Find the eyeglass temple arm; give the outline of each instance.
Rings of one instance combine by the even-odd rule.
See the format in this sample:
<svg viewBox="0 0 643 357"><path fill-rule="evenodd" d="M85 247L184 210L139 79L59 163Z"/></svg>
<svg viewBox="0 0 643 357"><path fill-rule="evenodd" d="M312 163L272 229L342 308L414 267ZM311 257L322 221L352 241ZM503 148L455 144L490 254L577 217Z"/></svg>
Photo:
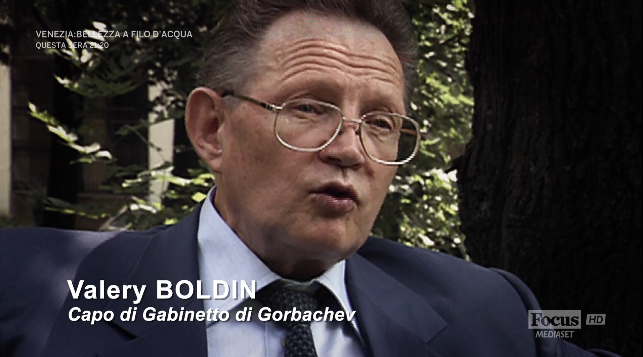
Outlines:
<svg viewBox="0 0 643 357"><path fill-rule="evenodd" d="M227 96L231 96L237 98L245 100L258 105L267 110L274 112L279 112L282 108L271 104L260 101L253 98L234 94L234 92L230 90L225 90L221 95L222 98Z"/></svg>

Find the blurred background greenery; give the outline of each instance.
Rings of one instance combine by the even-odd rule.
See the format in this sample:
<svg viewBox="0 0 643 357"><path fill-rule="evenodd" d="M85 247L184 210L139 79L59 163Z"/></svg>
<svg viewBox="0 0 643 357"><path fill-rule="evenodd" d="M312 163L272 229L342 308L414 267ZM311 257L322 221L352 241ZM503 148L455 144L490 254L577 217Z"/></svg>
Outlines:
<svg viewBox="0 0 643 357"><path fill-rule="evenodd" d="M66 8L58 2L42 1L2 7L5 12L13 12L15 20L7 33L15 37L0 38L7 44L25 34L43 30L78 29L116 31L121 34L133 31L181 31L178 37L113 37L85 39L97 43L108 42L108 48L66 49L43 49L47 54L67 62L66 70L55 73L57 81L76 95L74 122L51 113L33 103L29 105L30 114L44 123L60 142L76 151L75 165L109 165L109 178L100 186L102 190L128 199L116 205L113 200L94 200L80 204L59 196L34 192L36 206L42 206L45 215L56 213L75 215L100 221L103 229L143 229L176 221L190 212L214 183L212 175L198 162L182 129L185 103L194 81L207 33L225 12L230 1L185 1L107 2L89 0L78 9ZM465 0L446 1L434 0L404 2L416 28L420 47L419 82L413 95L410 113L429 132L422 141L420 153L412 162L399 169L373 231L375 235L417 246L440 250L467 258L459 227L455 170L450 166L453 158L461 155L469 138L473 107L472 92L464 67L464 57L471 30L472 11ZM169 120L175 121L174 155L153 168L136 165L125 165L101 142L91 141L93 128L82 120L97 110L91 104L103 99L124 96L140 87L154 85L164 89L148 103L141 103L140 120L134 125L124 125L116 134L121 137L136 138L153 150L159 150L148 139L149 126ZM159 197L150 197L149 183L160 180L171 184ZM6 219L0 224L9 225L10 221ZM17 41L30 40L29 35Z"/></svg>

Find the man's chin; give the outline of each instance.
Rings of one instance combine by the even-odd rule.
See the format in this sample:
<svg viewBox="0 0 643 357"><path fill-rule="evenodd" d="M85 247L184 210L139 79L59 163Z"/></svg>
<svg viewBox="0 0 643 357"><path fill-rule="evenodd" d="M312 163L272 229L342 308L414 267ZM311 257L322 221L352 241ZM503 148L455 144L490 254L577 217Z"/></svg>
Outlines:
<svg viewBox="0 0 643 357"><path fill-rule="evenodd" d="M334 263L344 259L354 253L363 243L365 239L361 240L356 239L355 234L349 235L345 231L337 230L338 231L329 230L322 233L320 232L315 232L316 234L308 236L302 236L297 239L297 245L302 257L309 257L315 260L334 261Z"/></svg>

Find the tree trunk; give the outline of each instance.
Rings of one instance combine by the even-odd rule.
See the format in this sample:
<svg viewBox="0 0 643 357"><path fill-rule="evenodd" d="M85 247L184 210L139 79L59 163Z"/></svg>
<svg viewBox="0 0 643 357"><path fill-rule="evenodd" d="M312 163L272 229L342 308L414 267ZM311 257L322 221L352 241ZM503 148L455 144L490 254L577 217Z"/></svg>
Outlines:
<svg viewBox="0 0 643 357"><path fill-rule="evenodd" d="M173 144L174 148L181 148L180 152L175 152L173 162L174 169L172 173L175 175L183 177L189 177L189 170L199 168L199 159L192 148L186 129L184 120L174 119L174 140Z"/></svg>
<svg viewBox="0 0 643 357"><path fill-rule="evenodd" d="M572 342L584 347L600 347L625 355L641 355L641 220L642 214L641 191L641 1L579 0L543 1L522 0L510 1L476 0L471 45L467 66L475 92L473 134L458 170L461 221L472 260L482 265L499 267L517 274L532 288L544 309L567 309L582 310L584 320L586 313L606 313L606 326L587 326L583 320L582 328L574 333Z"/></svg>
<svg viewBox="0 0 643 357"><path fill-rule="evenodd" d="M77 203L78 193L83 189L82 166L74 161L78 160L79 153L65 144L61 139L52 134L49 165L49 176L47 190L47 196L59 199L73 204ZM82 123L83 103L83 97L72 92L56 82L54 86L54 101L53 116L62 124L76 134ZM78 0L57 2L56 8L61 29L68 31L75 31L83 29L81 13L82 3ZM73 229L75 225L75 215L46 210L43 215L42 226L69 229ZM78 70L68 61L56 55L54 61L54 69L55 75L61 78L75 78Z"/></svg>
<svg viewBox="0 0 643 357"><path fill-rule="evenodd" d="M79 153L65 144L60 138L55 135L51 134L52 139L49 156L49 176L47 188L47 196L56 198L73 204L77 203L78 194L82 188L82 165L73 162L79 159ZM83 112L83 100L81 96L71 92L56 82L54 86L54 102L53 115L60 123L71 129L72 132L77 133L83 118L79 114ZM73 229L75 225L75 215L45 210L43 216L42 226L66 229ZM72 64L66 60L57 56L54 60L54 69L56 74L62 78L72 78Z"/></svg>

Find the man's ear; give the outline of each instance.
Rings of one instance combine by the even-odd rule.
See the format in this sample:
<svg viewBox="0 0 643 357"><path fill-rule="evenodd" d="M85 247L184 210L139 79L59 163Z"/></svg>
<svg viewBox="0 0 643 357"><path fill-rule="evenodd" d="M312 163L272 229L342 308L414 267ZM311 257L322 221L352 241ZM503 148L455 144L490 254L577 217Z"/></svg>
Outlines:
<svg viewBox="0 0 643 357"><path fill-rule="evenodd" d="M212 89L204 87L198 87L192 91L188 99L185 114L186 129L191 142L197 153L210 167L215 172L219 172L223 150L220 140L223 121L223 101L220 95Z"/></svg>

